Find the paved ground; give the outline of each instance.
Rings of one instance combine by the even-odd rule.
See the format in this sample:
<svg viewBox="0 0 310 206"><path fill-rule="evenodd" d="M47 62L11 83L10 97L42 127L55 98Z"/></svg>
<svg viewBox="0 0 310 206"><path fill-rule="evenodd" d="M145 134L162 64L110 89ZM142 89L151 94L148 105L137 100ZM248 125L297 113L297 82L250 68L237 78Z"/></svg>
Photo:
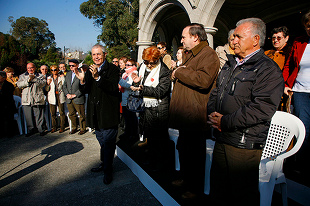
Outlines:
<svg viewBox="0 0 310 206"><path fill-rule="evenodd" d="M21 136L17 136L10 138L0 138L0 205L10 206L21 205L111 205L147 205L154 206L161 205L152 195L140 182L139 180L123 162L117 157L115 157L114 166L114 181L109 185L103 185L103 173L90 173L91 168L98 165L99 155L99 146L94 134L88 132L81 136L77 134L71 135L67 131L62 134L57 133L49 134L42 137L37 134L30 137Z"/></svg>

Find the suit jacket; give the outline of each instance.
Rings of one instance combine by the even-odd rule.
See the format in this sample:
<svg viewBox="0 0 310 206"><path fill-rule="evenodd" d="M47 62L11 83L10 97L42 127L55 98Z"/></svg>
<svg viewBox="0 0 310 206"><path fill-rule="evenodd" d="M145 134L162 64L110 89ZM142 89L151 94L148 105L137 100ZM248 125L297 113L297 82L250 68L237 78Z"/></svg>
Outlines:
<svg viewBox="0 0 310 206"><path fill-rule="evenodd" d="M76 96L75 98L71 99L66 98L66 103L71 103L72 101L76 104L84 104L85 102L85 94L81 92L79 85L80 85L80 80L75 76L71 85L72 75L72 71L69 71L66 76L65 79L63 87L64 94L65 96L68 94L75 94Z"/></svg>
<svg viewBox="0 0 310 206"><path fill-rule="evenodd" d="M107 129L119 125L119 90L118 86L119 78L119 69L114 64L108 63L106 60L104 64L99 72L100 79L98 81L94 80L89 70L86 71L85 78L85 84L80 86L81 90L86 93L88 93L87 108L87 112L86 123L88 127L99 129Z"/></svg>

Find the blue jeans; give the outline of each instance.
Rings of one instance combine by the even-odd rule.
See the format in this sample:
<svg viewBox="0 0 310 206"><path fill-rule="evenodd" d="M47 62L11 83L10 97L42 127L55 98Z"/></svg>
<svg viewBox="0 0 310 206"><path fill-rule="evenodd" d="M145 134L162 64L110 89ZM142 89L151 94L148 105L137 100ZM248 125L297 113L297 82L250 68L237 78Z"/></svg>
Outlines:
<svg viewBox="0 0 310 206"><path fill-rule="evenodd" d="M96 137L101 147L100 152L100 158L103 164L104 168L104 173L107 174L111 174L113 169L113 163L114 155L116 147L116 139L118 131L117 126L112 128L106 129L96 129L95 131Z"/></svg>
<svg viewBox="0 0 310 206"><path fill-rule="evenodd" d="M295 91L293 97L294 111L295 115L304 123L306 130L306 139L307 141L310 133L310 93L296 92Z"/></svg>
<svg viewBox="0 0 310 206"><path fill-rule="evenodd" d="M297 159L299 159L302 163L305 159L308 161L310 157L309 146L310 123L310 93L296 92L294 92L293 97L294 110L294 114L303 122L306 130L306 134L304 142L302 146L297 154Z"/></svg>

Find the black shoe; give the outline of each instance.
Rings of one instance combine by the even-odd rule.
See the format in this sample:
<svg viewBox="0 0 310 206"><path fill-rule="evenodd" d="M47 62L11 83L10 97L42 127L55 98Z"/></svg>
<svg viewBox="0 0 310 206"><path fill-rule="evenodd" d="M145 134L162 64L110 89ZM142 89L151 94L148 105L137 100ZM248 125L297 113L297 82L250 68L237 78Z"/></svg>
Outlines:
<svg viewBox="0 0 310 206"><path fill-rule="evenodd" d="M40 132L40 136L43 136L47 134L44 130L43 132Z"/></svg>
<svg viewBox="0 0 310 206"><path fill-rule="evenodd" d="M27 134L26 133L25 137L29 137L34 134L35 134L35 132L32 128L32 130L29 130Z"/></svg>
<svg viewBox="0 0 310 206"><path fill-rule="evenodd" d="M100 172L104 170L104 167L102 162L98 167L94 168L91 169L91 172Z"/></svg>
<svg viewBox="0 0 310 206"><path fill-rule="evenodd" d="M106 184L110 184L111 183L113 179L113 175L111 174L104 174L103 183Z"/></svg>

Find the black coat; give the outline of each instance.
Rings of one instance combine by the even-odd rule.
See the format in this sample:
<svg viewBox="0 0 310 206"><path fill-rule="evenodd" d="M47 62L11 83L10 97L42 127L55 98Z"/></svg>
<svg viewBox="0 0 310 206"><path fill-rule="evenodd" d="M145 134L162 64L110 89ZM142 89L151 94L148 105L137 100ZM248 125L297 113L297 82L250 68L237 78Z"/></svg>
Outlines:
<svg viewBox="0 0 310 206"><path fill-rule="evenodd" d="M13 98L14 86L14 85L9 82L5 80L3 83L2 88L0 91L0 112L1 120L10 119L11 121L14 117L14 113L18 112L17 111L15 106L15 102Z"/></svg>
<svg viewBox="0 0 310 206"><path fill-rule="evenodd" d="M221 119L221 125L222 133L216 130L215 134L217 141L231 145L240 148L255 149L254 146L258 149L263 147L266 140L271 119L278 107L284 90L284 82L281 70L276 63L265 55L262 49L260 51L243 64L235 68L236 62L233 55L227 55L228 60L220 72L217 82L216 88L212 90L207 109L209 114L215 111L223 115Z"/></svg>
<svg viewBox="0 0 310 206"><path fill-rule="evenodd" d="M171 88L170 71L165 64L161 62L161 66L159 74L159 83L156 87L152 87L144 86L141 95L147 97L154 97L159 100L159 105L156 107L145 108L145 111L140 114L141 119L140 120L140 124L143 130L159 130L168 128L168 118L169 110L170 96ZM143 78L146 79L146 77Z"/></svg>
<svg viewBox="0 0 310 206"><path fill-rule="evenodd" d="M86 122L88 127L99 129L107 129L119 125L119 110L120 112L118 95L119 69L114 64L108 63L106 60L103 68L99 71L100 80L98 81L94 80L90 71L87 71L85 75L85 84L80 86L81 90L86 93L88 93L87 108L87 113Z"/></svg>

